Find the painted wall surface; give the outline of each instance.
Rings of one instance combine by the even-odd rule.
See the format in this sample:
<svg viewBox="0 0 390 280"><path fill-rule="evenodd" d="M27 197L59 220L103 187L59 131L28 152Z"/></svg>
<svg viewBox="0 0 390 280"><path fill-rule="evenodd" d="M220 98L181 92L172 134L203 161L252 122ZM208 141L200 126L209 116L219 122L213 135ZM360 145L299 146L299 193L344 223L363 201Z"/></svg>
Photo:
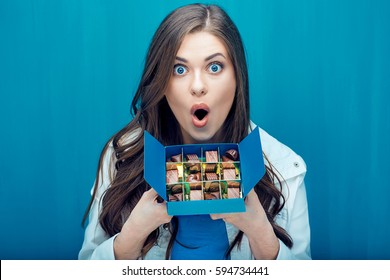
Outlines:
<svg viewBox="0 0 390 280"><path fill-rule="evenodd" d="M122 1L72 0L44 1L0 0L0 113L1 135L0 186L0 259L76 259L83 240L81 220L89 199L100 151L110 136L130 120L129 106L140 76L147 47L158 24L173 9L191 1ZM312 233L312 254L314 259L390 259L390 186L388 177L390 153L390 2L377 0L277 0L254 1L206 1L220 4L229 13L240 29L246 48L249 63L252 119L271 134L292 148L305 159L308 169L306 180Z"/></svg>

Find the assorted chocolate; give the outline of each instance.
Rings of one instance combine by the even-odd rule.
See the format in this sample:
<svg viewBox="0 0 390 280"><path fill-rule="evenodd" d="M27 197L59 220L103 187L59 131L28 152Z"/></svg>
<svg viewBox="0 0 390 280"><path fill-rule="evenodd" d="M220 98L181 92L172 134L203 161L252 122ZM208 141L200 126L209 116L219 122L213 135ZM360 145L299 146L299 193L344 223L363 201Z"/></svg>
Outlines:
<svg viewBox="0 0 390 280"><path fill-rule="evenodd" d="M237 149L229 149L223 151L218 148L214 150L205 150L201 149L196 152L191 151L187 153L183 148L180 152L169 157L166 161L166 185L168 200L173 201L215 200L220 199L242 198L241 186L239 154Z"/></svg>

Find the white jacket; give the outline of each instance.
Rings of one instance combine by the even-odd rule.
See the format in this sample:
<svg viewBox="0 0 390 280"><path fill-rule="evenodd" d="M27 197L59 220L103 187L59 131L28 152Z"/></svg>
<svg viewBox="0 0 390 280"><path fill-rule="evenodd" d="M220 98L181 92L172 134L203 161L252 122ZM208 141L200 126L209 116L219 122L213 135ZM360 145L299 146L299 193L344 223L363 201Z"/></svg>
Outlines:
<svg viewBox="0 0 390 280"><path fill-rule="evenodd" d="M290 249L280 241L280 248L277 259L311 259L310 244L310 229L308 215L308 209L304 179L306 171L306 165L302 158L295 153L288 147L281 143L260 128L260 134L263 151L271 163L282 176L286 183L282 189L286 200L285 206L276 218L276 223L287 231L291 237L295 245ZM90 211L89 218L89 223L85 231L85 236L83 244L79 254L79 259L115 259L113 247L113 242L116 236L109 237L102 228L98 221L98 217L101 207L101 197L105 190L109 187L114 171L114 150L112 144L108 149L103 161L102 183L99 188ZM147 254L145 259L164 259L167 245L171 234L161 226L158 242ZM237 246L231 251L231 259L253 259L248 240L244 234L239 251ZM231 243L238 232L237 228L231 224L226 223L227 232L229 241ZM251 127L254 128L256 124L251 123Z"/></svg>

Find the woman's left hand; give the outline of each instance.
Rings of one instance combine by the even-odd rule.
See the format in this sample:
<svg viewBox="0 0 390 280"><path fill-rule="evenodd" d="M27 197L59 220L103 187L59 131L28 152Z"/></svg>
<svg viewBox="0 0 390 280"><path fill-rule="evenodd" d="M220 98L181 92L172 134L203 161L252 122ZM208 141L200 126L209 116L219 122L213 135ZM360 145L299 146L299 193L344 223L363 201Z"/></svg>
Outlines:
<svg viewBox="0 0 390 280"><path fill-rule="evenodd" d="M251 190L245 200L246 212L223 214L212 214L210 215L212 219L223 219L224 221L233 225L242 231L247 236L250 243L252 252L256 259L272 258L270 259L275 259L279 248L279 243L277 238L262 206L254 190Z"/></svg>
<svg viewBox="0 0 390 280"><path fill-rule="evenodd" d="M264 210L254 190L252 189L247 196L245 200L246 212L233 213L225 214L212 214L210 215L212 219L223 219L224 221L232 224L248 235L251 235L252 232L256 232L263 227L269 223Z"/></svg>

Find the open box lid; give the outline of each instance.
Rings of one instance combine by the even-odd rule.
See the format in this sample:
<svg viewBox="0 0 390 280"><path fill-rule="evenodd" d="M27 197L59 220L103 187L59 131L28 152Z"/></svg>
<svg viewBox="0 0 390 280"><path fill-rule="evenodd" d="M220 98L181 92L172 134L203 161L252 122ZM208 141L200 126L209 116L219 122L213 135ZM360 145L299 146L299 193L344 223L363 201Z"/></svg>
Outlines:
<svg viewBox="0 0 390 280"><path fill-rule="evenodd" d="M166 162L165 155L165 147L155 138L151 134L145 130L144 133L144 177L147 182L151 187L155 189L158 194L165 200L167 200L167 196L165 183L166 181L165 166Z"/></svg>
<svg viewBox="0 0 390 280"><path fill-rule="evenodd" d="M253 131L238 144L239 148L241 169L242 177L243 197L246 197L253 187L258 183L265 173L265 169L262 151L260 136L260 132L257 126Z"/></svg>
<svg viewBox="0 0 390 280"><path fill-rule="evenodd" d="M257 126L253 131L238 144L240 159L241 172L242 176L241 178L243 197L245 197L264 175L265 171L259 128ZM166 184L166 175L165 171L166 161L166 153L165 148L157 139L152 136L149 132L145 131L144 134L144 177L148 184L155 189L160 196L167 201ZM223 145L227 143L217 143L217 145ZM197 146L202 144L193 144Z"/></svg>

